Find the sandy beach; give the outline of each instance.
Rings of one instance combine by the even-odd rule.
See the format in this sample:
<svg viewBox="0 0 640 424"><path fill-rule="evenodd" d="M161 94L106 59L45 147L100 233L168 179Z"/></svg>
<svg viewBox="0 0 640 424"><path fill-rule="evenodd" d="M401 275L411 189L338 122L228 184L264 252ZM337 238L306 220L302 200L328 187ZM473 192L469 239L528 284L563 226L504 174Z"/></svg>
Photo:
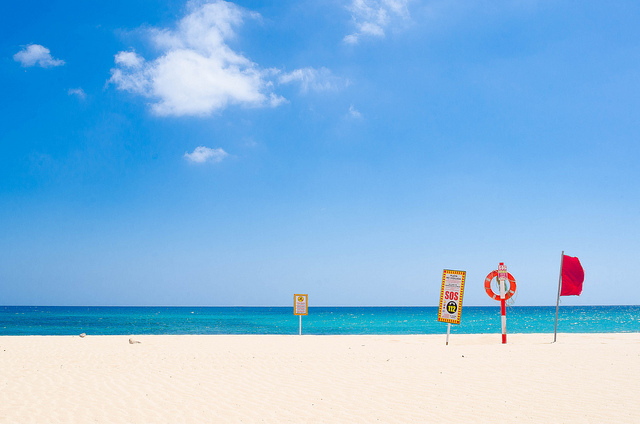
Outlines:
<svg viewBox="0 0 640 424"><path fill-rule="evenodd" d="M53 336L0 337L0 423L308 423L414 423L425 422L470 423L496 422L613 423L640 423L640 333L627 334L559 334L555 345L550 334L509 334L508 345L500 345L500 335L452 335L449 346L445 346L445 335L381 336L191 336ZM142 343L130 345L130 337Z"/></svg>

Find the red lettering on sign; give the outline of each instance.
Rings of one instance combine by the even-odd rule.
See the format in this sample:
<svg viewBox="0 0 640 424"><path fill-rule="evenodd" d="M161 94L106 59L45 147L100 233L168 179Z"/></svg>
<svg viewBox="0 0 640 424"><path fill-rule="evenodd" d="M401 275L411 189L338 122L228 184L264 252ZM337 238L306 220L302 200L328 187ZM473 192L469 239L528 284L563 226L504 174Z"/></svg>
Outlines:
<svg viewBox="0 0 640 424"><path fill-rule="evenodd" d="M444 300L456 300L456 302L459 298L459 294L458 292L454 292L446 291L444 295Z"/></svg>

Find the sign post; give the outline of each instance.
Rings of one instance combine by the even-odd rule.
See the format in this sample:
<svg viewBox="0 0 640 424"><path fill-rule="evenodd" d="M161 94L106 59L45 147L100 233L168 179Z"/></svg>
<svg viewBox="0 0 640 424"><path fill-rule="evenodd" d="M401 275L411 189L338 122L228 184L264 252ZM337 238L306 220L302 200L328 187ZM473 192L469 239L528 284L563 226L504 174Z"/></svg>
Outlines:
<svg viewBox="0 0 640 424"><path fill-rule="evenodd" d="M466 271L449 270L445 269L443 273L440 298L438 316L438 321L448 323L446 343L448 346L451 324L460 324L461 316L461 309L464 290L464 286L466 275Z"/></svg>
<svg viewBox="0 0 640 424"><path fill-rule="evenodd" d="M302 335L302 315L308 315L308 294L294 294L294 315L299 315L299 335Z"/></svg>

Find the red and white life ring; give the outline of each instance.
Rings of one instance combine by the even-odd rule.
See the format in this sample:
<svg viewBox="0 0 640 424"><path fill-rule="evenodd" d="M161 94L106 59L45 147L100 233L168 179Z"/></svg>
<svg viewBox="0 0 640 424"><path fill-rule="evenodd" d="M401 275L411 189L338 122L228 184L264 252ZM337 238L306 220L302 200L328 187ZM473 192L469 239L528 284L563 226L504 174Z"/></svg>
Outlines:
<svg viewBox="0 0 640 424"><path fill-rule="evenodd" d="M500 294L495 294L491 286L491 282L494 278L498 276L498 272L499 271L495 270L489 273L485 279L485 290L490 297L495 300L500 300ZM507 272L507 276L509 281L509 288L507 292L505 292L505 300L509 299L515 294L516 288L516 283L515 279L511 274Z"/></svg>

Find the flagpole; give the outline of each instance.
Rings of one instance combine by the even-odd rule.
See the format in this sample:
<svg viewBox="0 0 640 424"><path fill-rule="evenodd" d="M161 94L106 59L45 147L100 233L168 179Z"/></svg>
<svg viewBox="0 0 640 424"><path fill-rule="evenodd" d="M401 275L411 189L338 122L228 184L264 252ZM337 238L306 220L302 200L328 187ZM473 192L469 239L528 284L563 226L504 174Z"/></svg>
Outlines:
<svg viewBox="0 0 640 424"><path fill-rule="evenodd" d="M556 342L557 332L558 312L559 308L559 300L561 291L562 279L562 271L563 265L564 251L562 251L561 256L560 270L559 279L556 310L555 321L554 334L554 338L553 342L555 343Z"/></svg>

